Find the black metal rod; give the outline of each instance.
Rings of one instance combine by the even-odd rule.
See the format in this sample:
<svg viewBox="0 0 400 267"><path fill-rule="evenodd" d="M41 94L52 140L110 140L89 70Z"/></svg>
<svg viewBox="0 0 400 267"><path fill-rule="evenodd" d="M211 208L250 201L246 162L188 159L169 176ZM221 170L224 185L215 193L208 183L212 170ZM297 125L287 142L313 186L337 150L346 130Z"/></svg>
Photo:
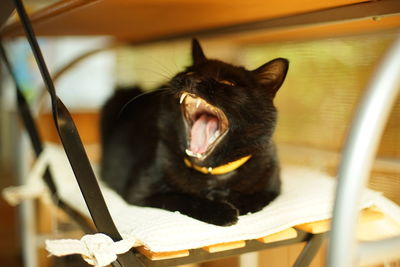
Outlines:
<svg viewBox="0 0 400 267"><path fill-rule="evenodd" d="M42 152L43 148L41 139L38 132L32 116L31 117L31 112L25 98L22 93L17 78L12 69L11 65L9 61L2 43L0 43L0 53L7 70L11 76L14 83L16 89L17 99L17 107L19 111L21 117L30 137L34 151L37 156Z"/></svg>
<svg viewBox="0 0 400 267"><path fill-rule="evenodd" d="M62 142L64 138L65 139L62 132L60 130L60 126L62 127L70 122L67 116L61 120L61 126L60 123L60 119L58 115L60 105L60 101L56 95L55 88L48 70L43 57L32 27L23 5L20 0L14 0L17 11L19 15L28 39L30 45L45 84L49 92L51 97L52 103L53 116L56 124L57 129L60 135ZM71 126L74 128L75 124ZM63 105L60 106L64 109ZM67 115L66 113L63 114Z"/></svg>
<svg viewBox="0 0 400 267"><path fill-rule="evenodd" d="M17 98L17 106L19 114L26 129L35 153L37 157L40 155L43 150L42 140L40 136L38 131L28 104L22 92L17 79L13 71L10 63L7 56L4 47L0 42L0 53L4 63L12 78L15 86ZM47 166L44 176L44 179L52 194L54 199L58 201L57 190L54 181Z"/></svg>
<svg viewBox="0 0 400 267"><path fill-rule="evenodd" d="M112 219L94 174L75 125L70 114L60 99L57 97L54 85L46 65L31 24L21 0L14 0L14 3L38 66L44 82L47 88L51 98L52 108L54 121L66 153L92 218L98 230L109 235L115 241L122 239ZM133 266L137 265L137 261L133 253L121 255L117 257L122 266Z"/></svg>
<svg viewBox="0 0 400 267"><path fill-rule="evenodd" d="M56 94L54 85L52 79L48 70L46 66L45 61L42 54L36 38L33 29L26 12L25 8L20 0L13 0L18 14L22 24L28 41L30 45L37 64L45 85L49 93L50 93L53 107L57 106L56 105Z"/></svg>
<svg viewBox="0 0 400 267"><path fill-rule="evenodd" d="M325 232L321 234L313 234L308 241L300 254L297 259L294 265L292 266L296 267L300 267L309 266L320 248L325 236Z"/></svg>
<svg viewBox="0 0 400 267"><path fill-rule="evenodd" d="M26 129L35 153L37 157L42 153L43 149L43 144L42 139L39 134L38 129L31 112L28 104L24 96L21 91L18 81L13 71L4 48L0 41L0 54L7 69L11 76L15 86L17 97L17 105L19 114ZM59 198L56 185L55 186L54 180L50 171L47 166L43 178L50 191L52 195L53 201L61 208L87 233L92 233L95 231L93 229L83 217L83 216L74 210L66 203Z"/></svg>

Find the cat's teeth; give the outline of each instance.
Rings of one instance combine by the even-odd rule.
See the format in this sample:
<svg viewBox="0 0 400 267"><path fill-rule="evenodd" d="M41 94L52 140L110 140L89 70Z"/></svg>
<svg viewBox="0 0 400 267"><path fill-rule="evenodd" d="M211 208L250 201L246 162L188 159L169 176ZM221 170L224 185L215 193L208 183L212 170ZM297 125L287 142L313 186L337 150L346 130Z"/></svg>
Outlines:
<svg viewBox="0 0 400 267"><path fill-rule="evenodd" d="M185 98L188 94L189 93L184 93L186 92L182 93L181 97L180 98L180 104L182 104Z"/></svg>
<svg viewBox="0 0 400 267"><path fill-rule="evenodd" d="M215 135L214 134L213 136L209 138L208 143L209 144L213 143L216 139Z"/></svg>
<svg viewBox="0 0 400 267"><path fill-rule="evenodd" d="M185 150L185 151L187 155L192 156L190 157L195 157L200 159L204 156L203 155L199 153L195 153L188 149Z"/></svg>
<svg viewBox="0 0 400 267"><path fill-rule="evenodd" d="M220 131L218 130L213 134L214 135L210 137L208 141L209 144L213 143L217 138L220 134Z"/></svg>
<svg viewBox="0 0 400 267"><path fill-rule="evenodd" d="M200 108L199 107L201 103L201 99L199 98L198 97L196 104L196 108Z"/></svg>

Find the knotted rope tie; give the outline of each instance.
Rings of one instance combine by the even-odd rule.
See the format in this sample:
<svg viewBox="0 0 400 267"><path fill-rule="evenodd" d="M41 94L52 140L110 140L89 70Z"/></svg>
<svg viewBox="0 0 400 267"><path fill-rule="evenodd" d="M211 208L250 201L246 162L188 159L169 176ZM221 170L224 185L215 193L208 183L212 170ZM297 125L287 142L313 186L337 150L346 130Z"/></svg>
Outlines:
<svg viewBox="0 0 400 267"><path fill-rule="evenodd" d="M52 240L46 240L46 250L56 256L63 256L75 254L80 254L86 262L97 267L107 266L117 259L117 254L124 254L137 244L135 239L125 239L115 242L108 236L102 233L98 233L93 235L85 235L79 240L72 239Z"/></svg>
<svg viewBox="0 0 400 267"><path fill-rule="evenodd" d="M24 200L29 199L34 199L40 197L42 197L44 201L49 201L48 191L42 179L43 174L46 168L51 162L52 154L54 153L52 149L46 147L42 152L29 172L26 181L24 185L10 187L3 189L2 194L3 198L11 205L15 206L19 204Z"/></svg>

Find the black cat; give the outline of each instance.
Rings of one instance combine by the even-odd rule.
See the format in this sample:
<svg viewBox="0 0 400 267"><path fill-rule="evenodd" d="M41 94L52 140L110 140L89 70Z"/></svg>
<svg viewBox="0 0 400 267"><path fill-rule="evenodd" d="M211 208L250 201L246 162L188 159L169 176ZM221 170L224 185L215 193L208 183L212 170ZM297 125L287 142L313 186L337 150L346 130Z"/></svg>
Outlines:
<svg viewBox="0 0 400 267"><path fill-rule="evenodd" d="M103 152L101 169L102 179L128 202L135 205L161 208L172 211L177 211L208 223L225 226L235 224L239 215L259 211L280 194L279 164L274 144L271 138L275 127L277 112L273 104L274 97L284 80L288 69L288 60L280 58L275 59L252 71L216 60L206 58L197 40L193 40L192 45L193 65L178 74L166 85L157 90L144 94L139 89L119 90L104 106L101 125Z"/></svg>

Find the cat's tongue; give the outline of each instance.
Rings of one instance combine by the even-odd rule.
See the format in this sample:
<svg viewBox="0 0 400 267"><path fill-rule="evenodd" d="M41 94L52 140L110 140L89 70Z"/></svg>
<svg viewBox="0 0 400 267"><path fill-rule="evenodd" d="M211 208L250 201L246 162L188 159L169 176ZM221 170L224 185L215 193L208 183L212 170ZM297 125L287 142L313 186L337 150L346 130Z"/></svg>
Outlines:
<svg viewBox="0 0 400 267"><path fill-rule="evenodd" d="M218 128L218 119L212 115L203 114L195 121L192 127L191 132L190 150L195 153L206 153L209 143L209 139L213 137Z"/></svg>

